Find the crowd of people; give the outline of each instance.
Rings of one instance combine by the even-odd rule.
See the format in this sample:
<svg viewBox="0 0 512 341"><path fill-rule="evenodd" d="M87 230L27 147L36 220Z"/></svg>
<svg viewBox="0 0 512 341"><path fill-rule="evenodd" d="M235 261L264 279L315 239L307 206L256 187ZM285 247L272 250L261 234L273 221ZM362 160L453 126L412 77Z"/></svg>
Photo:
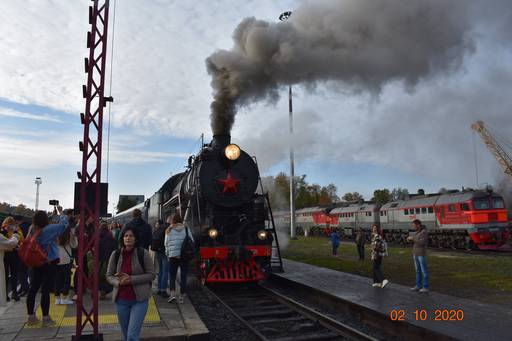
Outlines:
<svg viewBox="0 0 512 341"><path fill-rule="evenodd" d="M101 221L99 225L99 268L94 268L93 254L89 253L85 257L83 271L87 274L99 271L99 281L100 299L106 299L110 297L116 306L118 318L125 340L138 340L147 310L149 298L153 295L152 283L156 275L155 262L158 268L158 279L157 294L168 299L169 303L175 302L183 303L185 295L189 260L181 255L182 245L187 237L193 241L192 233L183 223L182 218L177 213L166 218L166 223L158 219L153 229L143 218L141 211L135 208L131 221L122 226L117 222ZM55 305L70 305L75 304L78 272L73 270L77 268L79 218L74 216L72 210L65 211L58 205L52 214L36 210L31 223L24 222L21 216L7 217L2 223L0 233L0 259L5 264L0 269L0 306L11 300L16 302L26 295L27 325L42 323L42 327L55 325L55 321L50 317L50 293L55 294ZM85 221L84 238L86 242L92 238L94 231L94 220L90 218ZM42 321L35 315L36 296L39 291L41 296ZM35 266L25 266L33 263L26 257L34 257L36 253L45 259ZM176 290L177 269L181 270L179 296Z"/></svg>
<svg viewBox="0 0 512 341"><path fill-rule="evenodd" d="M429 292L428 277L427 255L428 239L428 231L418 218L411 223L416 233L410 235L406 240L413 243L413 260L415 268L416 276L415 286L410 290L425 293ZM372 266L373 287L382 288L389 284L389 281L383 273L382 269L383 261L388 254L387 248L387 244L378 225L374 224L371 231L370 255ZM366 235L363 229L359 227L355 235L355 242L357 249L359 261L364 261L365 257L365 251ZM333 256L338 258L338 249L340 245L340 237L337 231L333 230L330 235Z"/></svg>

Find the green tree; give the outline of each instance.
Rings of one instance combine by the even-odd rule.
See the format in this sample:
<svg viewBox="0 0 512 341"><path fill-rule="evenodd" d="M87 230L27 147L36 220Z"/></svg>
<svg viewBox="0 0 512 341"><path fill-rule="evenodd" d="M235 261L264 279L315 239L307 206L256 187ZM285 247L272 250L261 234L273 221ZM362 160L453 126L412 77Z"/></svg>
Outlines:
<svg viewBox="0 0 512 341"><path fill-rule="evenodd" d="M357 192L347 192L349 193L345 193L342 198L344 201L351 202L356 202L364 200L363 196Z"/></svg>
<svg viewBox="0 0 512 341"><path fill-rule="evenodd" d="M391 200L391 194L389 190L387 189L378 189L374 191L374 195L372 199L372 200L381 205L383 205L387 203Z"/></svg>
<svg viewBox="0 0 512 341"><path fill-rule="evenodd" d="M394 188L391 193L391 201L403 200L410 195L407 189L398 187L399 188Z"/></svg>

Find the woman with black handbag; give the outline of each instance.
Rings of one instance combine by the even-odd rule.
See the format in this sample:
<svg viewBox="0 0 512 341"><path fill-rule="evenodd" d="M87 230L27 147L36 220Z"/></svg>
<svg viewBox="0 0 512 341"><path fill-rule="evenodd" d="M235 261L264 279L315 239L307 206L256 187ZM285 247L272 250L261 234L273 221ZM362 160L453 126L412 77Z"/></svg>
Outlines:
<svg viewBox="0 0 512 341"><path fill-rule="evenodd" d="M184 245L189 246L193 243L193 239L192 234L188 228L183 225L182 218L177 213L168 218L169 227L167 228L165 238L165 251L166 255L169 259L170 290L171 292L168 302L170 303L176 300L176 294L175 285L178 266L180 269L180 295L178 299L178 303L183 303L186 293L186 289L188 268L188 264L190 260L190 247L185 247L186 251L182 253L182 249Z"/></svg>

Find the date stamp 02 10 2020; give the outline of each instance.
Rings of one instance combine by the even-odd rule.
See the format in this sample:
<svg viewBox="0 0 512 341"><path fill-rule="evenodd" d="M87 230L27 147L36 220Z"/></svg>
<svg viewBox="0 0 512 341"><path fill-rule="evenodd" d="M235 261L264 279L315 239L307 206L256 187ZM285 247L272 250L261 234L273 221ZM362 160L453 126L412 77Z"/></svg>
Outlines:
<svg viewBox="0 0 512 341"><path fill-rule="evenodd" d="M431 311L426 309L418 309L414 310L410 316L405 309L392 309L389 314L391 321L405 321L411 319L418 321L425 321L429 320L438 321L464 321L464 311L461 309L435 309Z"/></svg>

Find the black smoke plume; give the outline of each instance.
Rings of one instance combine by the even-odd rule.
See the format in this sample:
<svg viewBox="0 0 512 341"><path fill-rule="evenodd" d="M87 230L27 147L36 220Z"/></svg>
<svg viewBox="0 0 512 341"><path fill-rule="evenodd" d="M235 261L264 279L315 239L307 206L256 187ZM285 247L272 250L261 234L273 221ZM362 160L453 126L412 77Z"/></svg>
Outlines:
<svg viewBox="0 0 512 341"><path fill-rule="evenodd" d="M367 0L316 0L305 3L295 10L287 22L269 22L252 18L243 19L233 33L234 45L231 50L218 50L205 60L212 80L214 100L211 105L213 135L231 132L237 108L261 100L276 101L279 97L278 88L283 85L302 84L313 89L318 82L337 81L348 88L358 91L367 91L378 94L383 85L390 81L401 80L410 91L422 79L442 74L457 68L462 64L465 53L474 49L470 37L469 2L462 0L387 0L383 1Z"/></svg>

